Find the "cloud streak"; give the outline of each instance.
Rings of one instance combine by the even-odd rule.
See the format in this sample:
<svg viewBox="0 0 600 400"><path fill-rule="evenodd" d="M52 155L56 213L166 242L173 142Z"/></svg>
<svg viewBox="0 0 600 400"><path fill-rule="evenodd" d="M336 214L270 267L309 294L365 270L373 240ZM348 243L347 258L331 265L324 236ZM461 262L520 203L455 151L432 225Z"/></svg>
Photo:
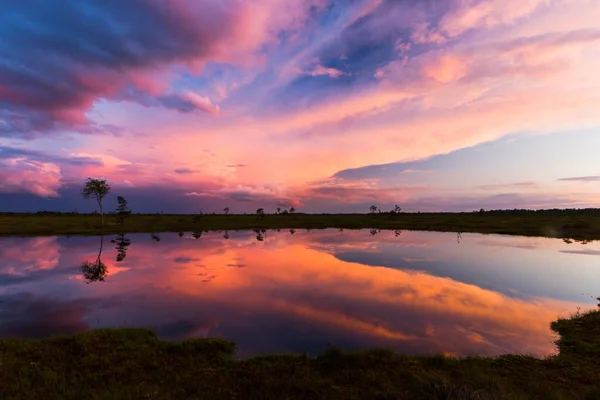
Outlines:
<svg viewBox="0 0 600 400"><path fill-rule="evenodd" d="M595 182L600 181L600 176L584 176L580 177L574 177L560 178L559 181L574 182Z"/></svg>

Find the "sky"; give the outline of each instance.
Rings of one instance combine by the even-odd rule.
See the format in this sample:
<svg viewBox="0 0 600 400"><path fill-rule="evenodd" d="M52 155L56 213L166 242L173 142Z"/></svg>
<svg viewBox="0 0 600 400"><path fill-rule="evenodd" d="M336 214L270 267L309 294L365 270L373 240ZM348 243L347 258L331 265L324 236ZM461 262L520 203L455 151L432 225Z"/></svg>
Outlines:
<svg viewBox="0 0 600 400"><path fill-rule="evenodd" d="M465 211L506 208L600 207L600 165L596 160L600 142L600 0L188 0L20 1L0 0L0 211L91 211L96 206L79 195L86 177L107 179L113 188L106 205L114 208L118 194L127 197L134 212L219 212L226 206L233 212L252 212L259 208L293 207L303 212L367 212L371 203L388 210L397 204L407 211Z"/></svg>

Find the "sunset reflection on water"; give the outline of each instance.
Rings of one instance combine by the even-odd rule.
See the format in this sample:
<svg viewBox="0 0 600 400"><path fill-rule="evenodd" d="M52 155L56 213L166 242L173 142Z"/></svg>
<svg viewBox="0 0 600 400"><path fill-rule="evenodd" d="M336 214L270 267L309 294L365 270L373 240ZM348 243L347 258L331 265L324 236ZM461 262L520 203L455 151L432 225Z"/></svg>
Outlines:
<svg viewBox="0 0 600 400"><path fill-rule="evenodd" d="M189 232L180 238L177 234L140 234L104 236L100 253L101 237L0 238L0 336L37 337L76 332L95 327L126 326L153 328L161 338L222 337L238 342L240 356L277 352L318 352L331 344L350 349L378 346L392 348L405 353L466 355L470 354L493 355L511 352L546 355L554 351L549 323L560 316L593 307L600 275L599 244L569 244L557 239L529 238L488 235L464 234L459 241L454 233L421 232L315 231L298 230L294 235L287 230L265 232L263 240L258 241L254 232L209 232L196 239ZM79 265L100 259L108 271L103 280L86 284ZM123 246L123 238L132 243Z"/></svg>

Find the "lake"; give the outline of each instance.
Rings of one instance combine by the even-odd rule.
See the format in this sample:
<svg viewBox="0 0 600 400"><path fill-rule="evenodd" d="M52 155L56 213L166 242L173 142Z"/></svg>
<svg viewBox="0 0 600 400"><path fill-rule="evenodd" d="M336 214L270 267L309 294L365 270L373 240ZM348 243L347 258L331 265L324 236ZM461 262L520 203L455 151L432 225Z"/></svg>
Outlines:
<svg viewBox="0 0 600 400"><path fill-rule="evenodd" d="M123 236L0 238L0 337L40 338L58 334L68 334L98 327L145 327L154 329L161 338L172 340L200 337L223 337L237 342L239 357L270 353L299 352L317 353L332 345L348 349L387 347L409 354L490 355L524 353L542 356L555 352L549 323L558 317L595 307L600 293L600 243L569 243L558 239L430 232L347 230L254 231L189 233L129 234Z"/></svg>

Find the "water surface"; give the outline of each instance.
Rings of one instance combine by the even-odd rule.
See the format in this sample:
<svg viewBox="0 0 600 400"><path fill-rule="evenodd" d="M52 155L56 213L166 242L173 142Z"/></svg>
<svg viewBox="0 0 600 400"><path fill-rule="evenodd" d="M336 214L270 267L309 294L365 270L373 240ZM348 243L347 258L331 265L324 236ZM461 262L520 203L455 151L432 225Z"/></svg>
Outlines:
<svg viewBox="0 0 600 400"><path fill-rule="evenodd" d="M0 337L37 338L101 327L129 326L154 328L161 338L224 337L238 342L240 356L289 351L316 353L333 344L348 349L382 346L413 354L447 353L451 355L521 353L547 355L554 351L549 323L558 317L593 307L600 292L600 243L568 243L555 239L429 232L305 230L276 232L217 232L197 234L130 234L123 236L75 237L0 238Z"/></svg>

